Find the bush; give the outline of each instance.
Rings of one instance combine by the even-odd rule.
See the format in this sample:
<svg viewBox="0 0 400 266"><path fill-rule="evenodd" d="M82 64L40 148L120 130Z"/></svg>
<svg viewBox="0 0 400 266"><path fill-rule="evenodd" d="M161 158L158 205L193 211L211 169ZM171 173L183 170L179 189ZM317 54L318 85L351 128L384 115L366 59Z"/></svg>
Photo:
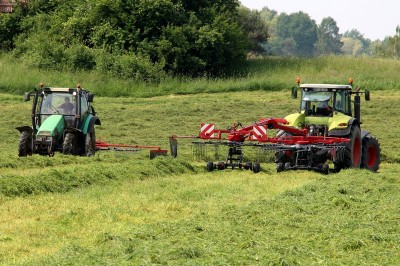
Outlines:
<svg viewBox="0 0 400 266"><path fill-rule="evenodd" d="M129 53L120 55L113 55L106 52L99 50L96 60L97 66L97 70L104 74L111 73L113 76L124 79L131 79L139 81L160 82L166 75L163 69L163 65L160 63L152 63L149 57L144 55L137 55L133 53Z"/></svg>
<svg viewBox="0 0 400 266"><path fill-rule="evenodd" d="M79 45L74 45L68 48L66 51L65 55L68 61L67 66L65 66L69 69L74 70L90 70L94 69L96 65L94 52L86 46L81 45L77 44Z"/></svg>

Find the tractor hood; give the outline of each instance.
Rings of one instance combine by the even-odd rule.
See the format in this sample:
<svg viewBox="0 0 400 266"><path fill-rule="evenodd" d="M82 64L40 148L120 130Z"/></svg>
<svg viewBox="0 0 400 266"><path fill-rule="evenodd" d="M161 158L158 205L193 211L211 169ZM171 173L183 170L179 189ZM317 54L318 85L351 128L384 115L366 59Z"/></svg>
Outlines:
<svg viewBox="0 0 400 266"><path fill-rule="evenodd" d="M64 117L61 115L51 115L43 122L39 129L37 133L37 136L58 136L61 131L61 133L64 131L65 125Z"/></svg>
<svg viewBox="0 0 400 266"><path fill-rule="evenodd" d="M302 113L294 113L289 115L285 117L285 120L288 121L289 124L287 125L292 126L297 128L301 128L304 125L305 121L305 116L304 112L300 112Z"/></svg>
<svg viewBox="0 0 400 266"><path fill-rule="evenodd" d="M289 125L297 128L301 128L305 125L324 125L328 126L328 131L337 130L342 131L340 130L345 130L349 127L352 117L351 117L339 112L334 112L333 116L331 117L306 116L303 110L302 112L298 113L291 114L284 118L288 121Z"/></svg>

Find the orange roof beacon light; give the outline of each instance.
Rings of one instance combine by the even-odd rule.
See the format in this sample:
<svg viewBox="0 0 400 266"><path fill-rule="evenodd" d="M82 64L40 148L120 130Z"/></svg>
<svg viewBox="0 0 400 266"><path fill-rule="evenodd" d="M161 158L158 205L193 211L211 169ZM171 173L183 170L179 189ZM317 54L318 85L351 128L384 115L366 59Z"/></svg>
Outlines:
<svg viewBox="0 0 400 266"><path fill-rule="evenodd" d="M353 78L349 78L349 85L352 85L353 83Z"/></svg>
<svg viewBox="0 0 400 266"><path fill-rule="evenodd" d="M77 84L77 88L80 89L81 89L81 84Z"/></svg>
<svg viewBox="0 0 400 266"><path fill-rule="evenodd" d="M299 85L301 83L301 79L299 78L300 77L296 78L296 83Z"/></svg>
<svg viewBox="0 0 400 266"><path fill-rule="evenodd" d="M43 88L45 84L42 82L40 82L39 86L40 84L40 88Z"/></svg>

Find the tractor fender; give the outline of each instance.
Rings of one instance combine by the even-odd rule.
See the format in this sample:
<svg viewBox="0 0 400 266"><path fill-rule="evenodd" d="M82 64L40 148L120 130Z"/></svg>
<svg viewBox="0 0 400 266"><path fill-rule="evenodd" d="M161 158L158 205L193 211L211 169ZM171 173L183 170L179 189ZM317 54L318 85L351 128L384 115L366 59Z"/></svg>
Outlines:
<svg viewBox="0 0 400 266"><path fill-rule="evenodd" d="M84 135L85 134L92 132L94 128L94 125L101 125L99 118L96 116L92 116L94 115L89 114L86 118L83 124L81 129Z"/></svg>
<svg viewBox="0 0 400 266"><path fill-rule="evenodd" d="M89 121L89 123L87 129L87 133L89 133L93 131L94 127L94 125L101 125L100 119L96 116L92 116Z"/></svg>
<svg viewBox="0 0 400 266"><path fill-rule="evenodd" d="M17 131L18 129L20 133L27 131L27 132L32 133L33 131L32 127L28 126L22 126L20 127L16 127Z"/></svg>
<svg viewBox="0 0 400 266"><path fill-rule="evenodd" d="M362 130L361 133L361 139L363 139L371 134L370 133L369 131Z"/></svg>
<svg viewBox="0 0 400 266"><path fill-rule="evenodd" d="M328 134L330 136L346 136L350 134L351 129L353 125L359 126L360 125L359 121L355 118L351 118L348 123L348 125L346 129L340 130L330 130Z"/></svg>

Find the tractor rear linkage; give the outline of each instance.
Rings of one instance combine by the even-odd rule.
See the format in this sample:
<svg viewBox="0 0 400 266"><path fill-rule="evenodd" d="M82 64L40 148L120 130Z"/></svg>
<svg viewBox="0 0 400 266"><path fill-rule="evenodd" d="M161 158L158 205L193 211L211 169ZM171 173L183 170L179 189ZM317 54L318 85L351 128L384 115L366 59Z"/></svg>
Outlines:
<svg viewBox="0 0 400 266"><path fill-rule="evenodd" d="M326 174L330 172L329 165L325 163L328 159L334 162L340 162L344 160L346 145L350 140L346 138L342 138L321 136L308 136L308 129L298 129L287 125L287 120L279 118L267 118L248 126L238 128L236 124L225 130L215 129L213 124L202 124L199 136L178 136L174 135L170 137L171 156L177 157L178 138L201 139L206 141L193 141L192 143L198 145L223 145L228 146L228 153L225 161L216 163L207 162L207 171L220 170L229 168L233 169L237 168L242 169L251 170L256 173L260 171L260 166L259 162L243 162L243 147L247 146L258 147L264 150L270 150L275 151L275 155L277 166L277 171L304 169L317 171ZM276 137L268 137L267 133L267 129L278 129L295 135L296 136Z"/></svg>

